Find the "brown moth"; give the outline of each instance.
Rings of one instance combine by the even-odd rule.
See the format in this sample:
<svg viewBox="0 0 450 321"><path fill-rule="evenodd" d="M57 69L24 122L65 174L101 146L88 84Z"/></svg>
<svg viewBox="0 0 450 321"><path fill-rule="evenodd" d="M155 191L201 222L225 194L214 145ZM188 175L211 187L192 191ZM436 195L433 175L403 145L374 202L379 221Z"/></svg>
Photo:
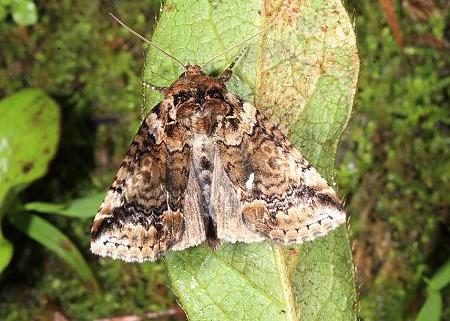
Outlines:
<svg viewBox="0 0 450 321"><path fill-rule="evenodd" d="M178 251L206 242L215 249L221 242L256 242L269 239L282 244L302 243L325 235L346 221L346 215L336 193L275 125L253 106L227 91L225 84L231 75L232 65L216 78L208 75L197 65L187 65L183 74L169 88L160 88L165 98L155 107L142 124L127 153L93 223L91 231L91 251L95 254L131 262L153 261L170 250Z"/></svg>

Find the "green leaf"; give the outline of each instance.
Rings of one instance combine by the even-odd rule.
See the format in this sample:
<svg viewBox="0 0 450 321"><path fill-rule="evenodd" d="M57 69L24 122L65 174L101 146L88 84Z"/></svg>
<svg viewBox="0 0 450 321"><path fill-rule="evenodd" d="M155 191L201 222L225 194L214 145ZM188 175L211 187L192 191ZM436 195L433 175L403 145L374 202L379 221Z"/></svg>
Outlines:
<svg viewBox="0 0 450 321"><path fill-rule="evenodd" d="M98 284L89 266L77 248L67 236L54 226L47 221L36 215L29 213L16 213L12 215L7 216L10 222L19 230L54 253L69 265L93 290L98 291Z"/></svg>
<svg viewBox="0 0 450 321"><path fill-rule="evenodd" d="M101 203L105 197L105 193L98 193L89 196L77 199L72 201L67 204L59 204L40 202L34 202L28 203L24 205L24 209L30 211L34 211L42 213L53 214L57 214L65 216L83 218L87 218L94 217L98 210Z"/></svg>
<svg viewBox="0 0 450 321"><path fill-rule="evenodd" d="M442 299L441 294L437 291L429 291L425 304L423 305L416 318L416 321L441 321L442 303Z"/></svg>
<svg viewBox="0 0 450 321"><path fill-rule="evenodd" d="M48 166L56 151L59 139L59 129L60 113L57 104L42 91L35 89L26 89L0 101L0 208L8 191L13 188L17 191L44 175L47 171Z"/></svg>
<svg viewBox="0 0 450 321"><path fill-rule="evenodd" d="M428 283L428 288L431 290L438 291L442 289L447 286L450 282L450 260L448 260L435 274Z"/></svg>
<svg viewBox="0 0 450 321"><path fill-rule="evenodd" d="M334 170L334 158L339 140L351 114L359 65L352 25L340 1L282 2L239 1L211 2L205 0L189 1L167 1L152 39L185 63L203 64L212 57L260 31L275 19L274 24L256 39L248 42L249 51L234 70L235 77L227 85L229 90L254 103L281 126L295 144L317 169L332 183ZM254 244L223 244L217 252L201 246L180 252L172 252L165 257L172 285L190 320L355 320L355 295L353 267L349 243L345 226L325 237L302 245L287 253L285 247L269 242ZM181 73L181 67L155 49L150 47L143 78L150 83L160 86L170 85ZM212 63L206 71L223 70L243 48L238 46ZM160 95L149 92L146 97L147 107L151 108L161 99Z"/></svg>
<svg viewBox="0 0 450 321"><path fill-rule="evenodd" d="M436 272L432 279L428 281L427 294L427 298L424 304L416 317L416 321L437 321L441 320L442 308L442 300L441 293L438 291L441 290L445 287L450 283L450 259Z"/></svg>
<svg viewBox="0 0 450 321"><path fill-rule="evenodd" d="M12 243L5 239L0 230L0 275L3 271L8 265L12 257L13 253L13 247Z"/></svg>
<svg viewBox="0 0 450 321"><path fill-rule="evenodd" d="M34 2L29 0L15 0L13 3L11 8L12 12L13 20L19 25L23 26L27 26L32 25L36 23L38 19L38 15L37 8Z"/></svg>
<svg viewBox="0 0 450 321"><path fill-rule="evenodd" d="M59 122L60 116L58 106L42 90L26 89L0 101L0 219L0 272L6 267L12 256L13 248L10 242L4 238L1 232L1 221L4 214L8 210L7 201L13 195L26 186L46 173L49 163L56 151L59 138Z"/></svg>

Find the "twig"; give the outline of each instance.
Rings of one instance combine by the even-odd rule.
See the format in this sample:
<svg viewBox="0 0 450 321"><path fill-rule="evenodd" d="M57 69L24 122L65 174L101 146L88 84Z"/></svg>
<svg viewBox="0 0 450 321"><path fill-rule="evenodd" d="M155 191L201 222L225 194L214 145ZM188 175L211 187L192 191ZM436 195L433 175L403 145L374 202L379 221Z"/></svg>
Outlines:
<svg viewBox="0 0 450 321"><path fill-rule="evenodd" d="M397 19L395 12L393 0L379 0L380 5L386 16L389 27L390 27L396 42L401 51L403 51L404 45L403 35L401 30L400 25Z"/></svg>

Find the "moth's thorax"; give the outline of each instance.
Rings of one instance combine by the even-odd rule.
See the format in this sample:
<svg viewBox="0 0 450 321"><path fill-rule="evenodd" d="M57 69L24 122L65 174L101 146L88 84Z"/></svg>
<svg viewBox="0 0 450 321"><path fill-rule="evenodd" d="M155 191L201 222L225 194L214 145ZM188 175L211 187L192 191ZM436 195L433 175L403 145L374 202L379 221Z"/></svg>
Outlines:
<svg viewBox="0 0 450 321"><path fill-rule="evenodd" d="M165 91L165 99L171 103L174 109L171 113L174 119L185 125L195 133L209 135L217 119L226 115L230 107L226 99L226 88L224 83L218 79L204 74L200 67L195 65L186 66L186 72Z"/></svg>

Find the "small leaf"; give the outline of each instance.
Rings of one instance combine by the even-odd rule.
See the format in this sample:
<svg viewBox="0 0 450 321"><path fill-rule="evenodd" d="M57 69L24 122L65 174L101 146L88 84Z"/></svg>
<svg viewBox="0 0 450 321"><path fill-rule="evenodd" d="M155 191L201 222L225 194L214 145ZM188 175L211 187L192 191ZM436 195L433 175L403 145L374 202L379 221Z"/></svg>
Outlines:
<svg viewBox="0 0 450 321"><path fill-rule="evenodd" d="M448 260L434 275L428 283L428 288L431 290L439 291L440 290L447 286L450 282L450 260Z"/></svg>
<svg viewBox="0 0 450 321"><path fill-rule="evenodd" d="M3 271L8 265L12 257L13 253L13 245L6 239L4 237L0 231L0 275Z"/></svg>
<svg viewBox="0 0 450 321"><path fill-rule="evenodd" d="M437 291L429 291L427 298L419 313L416 318L416 321L441 321L442 305L442 301L441 294Z"/></svg>
<svg viewBox="0 0 450 321"><path fill-rule="evenodd" d="M37 8L34 2L29 0L15 0L13 3L11 8L12 12L13 20L19 25L23 26L27 26L32 25L36 23L38 19L38 15Z"/></svg>
<svg viewBox="0 0 450 321"><path fill-rule="evenodd" d="M53 214L57 214L65 216L83 218L87 218L94 217L97 212L99 207L105 196L105 193L98 193L85 197L77 199L72 201L67 204L59 204L39 202L34 202L25 204L24 208L29 211L34 211L42 213Z"/></svg>
<svg viewBox="0 0 450 321"><path fill-rule="evenodd" d="M54 226L47 221L36 215L29 213L14 213L14 215L9 215L7 216L9 220L15 227L34 240L47 248L54 253L69 265L74 271L78 273L83 280L94 290L98 290L98 284L89 266L77 248L67 236Z"/></svg>
<svg viewBox="0 0 450 321"><path fill-rule="evenodd" d="M60 214L66 210L70 206L67 204L58 204L42 202L32 202L24 205L24 209L28 211L32 211L49 214Z"/></svg>
<svg viewBox="0 0 450 321"><path fill-rule="evenodd" d="M56 151L59 138L59 127L60 113L57 104L42 91L35 89L26 89L0 101L0 208L7 193L12 187L18 190L25 187L30 183L44 175L47 171L48 166Z"/></svg>

